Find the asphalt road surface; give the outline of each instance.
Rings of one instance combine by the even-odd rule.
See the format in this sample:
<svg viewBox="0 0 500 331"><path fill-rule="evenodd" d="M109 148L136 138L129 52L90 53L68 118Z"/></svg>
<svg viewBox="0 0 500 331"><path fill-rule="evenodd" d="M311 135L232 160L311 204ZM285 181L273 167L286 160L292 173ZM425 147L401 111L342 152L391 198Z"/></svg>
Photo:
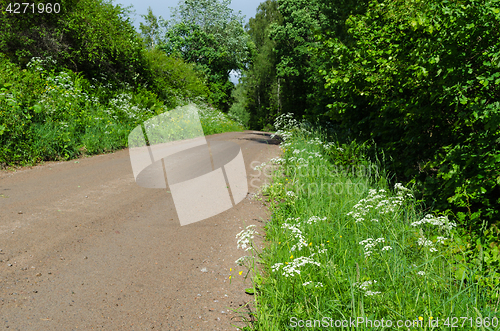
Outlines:
<svg viewBox="0 0 500 331"><path fill-rule="evenodd" d="M235 235L247 225L256 224L259 228L269 216L263 203L251 198L267 178L250 167L279 155L278 141L271 139L268 133L247 131L207 136L208 141L230 141L238 144L242 151L248 179L248 196L231 209L199 222L180 226L171 194L165 189L142 188L135 182L128 150L64 162L50 162L36 167L0 172L0 328L14 330L232 330L245 325L241 320L248 314L253 298L243 290L250 285L249 280L244 281L245 270L234 263L236 259L248 253L237 249Z"/></svg>

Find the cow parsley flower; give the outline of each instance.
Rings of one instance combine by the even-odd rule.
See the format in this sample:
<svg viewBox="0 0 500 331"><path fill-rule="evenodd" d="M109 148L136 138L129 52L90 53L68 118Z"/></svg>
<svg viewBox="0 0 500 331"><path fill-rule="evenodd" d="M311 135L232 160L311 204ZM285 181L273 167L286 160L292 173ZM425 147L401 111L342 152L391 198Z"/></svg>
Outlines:
<svg viewBox="0 0 500 331"><path fill-rule="evenodd" d="M234 262L238 265L242 266L249 257L247 256L243 256L239 258Z"/></svg>
<svg viewBox="0 0 500 331"><path fill-rule="evenodd" d="M323 284L320 282L316 282L315 285L314 282L310 281L304 283L301 285L305 286L310 285L308 284L314 284L314 286L315 288L322 287L323 287Z"/></svg>
<svg viewBox="0 0 500 331"><path fill-rule="evenodd" d="M385 238L381 237L376 239L370 238L368 238L358 243L363 246L364 246L364 253L365 257L368 257L372 255L375 250L378 243L385 243ZM392 246L385 246L382 250L382 251L390 249L385 247L391 247L392 250Z"/></svg>
<svg viewBox="0 0 500 331"><path fill-rule="evenodd" d="M456 223L452 222L450 222L447 216L443 216L435 217L431 214L427 214L424 218L419 221L417 221L410 224L415 227L424 224L429 224L437 226L440 230L444 230L449 231L453 228L456 227Z"/></svg>
<svg viewBox="0 0 500 331"><path fill-rule="evenodd" d="M301 270L299 269L307 264L309 264L318 266L322 265L318 262L314 261L312 258L308 257L298 257L288 264L278 263L274 264L271 268L275 273L281 269L282 271L282 275L288 278L288 277L292 277L296 275L300 275Z"/></svg>
<svg viewBox="0 0 500 331"><path fill-rule="evenodd" d="M238 239L237 243L237 247L243 249L247 251L252 249L252 244L251 242L254 237L255 234L258 234L255 229L255 225L250 225L246 227L246 228L236 235L237 240Z"/></svg>

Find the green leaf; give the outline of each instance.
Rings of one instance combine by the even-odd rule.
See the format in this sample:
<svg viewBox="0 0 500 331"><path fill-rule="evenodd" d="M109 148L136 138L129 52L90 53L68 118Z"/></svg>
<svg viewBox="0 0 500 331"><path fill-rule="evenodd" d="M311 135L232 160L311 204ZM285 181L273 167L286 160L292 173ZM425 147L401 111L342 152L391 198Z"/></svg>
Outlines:
<svg viewBox="0 0 500 331"><path fill-rule="evenodd" d="M40 113L42 111L42 107L41 106L37 104L36 106L35 104L34 108L33 106L35 113Z"/></svg>
<svg viewBox="0 0 500 331"><path fill-rule="evenodd" d="M253 288L246 288L245 291L246 294L253 295L255 294L255 289Z"/></svg>
<svg viewBox="0 0 500 331"><path fill-rule="evenodd" d="M455 272L455 277L459 280L463 280L467 276L466 269L465 267L461 266Z"/></svg>

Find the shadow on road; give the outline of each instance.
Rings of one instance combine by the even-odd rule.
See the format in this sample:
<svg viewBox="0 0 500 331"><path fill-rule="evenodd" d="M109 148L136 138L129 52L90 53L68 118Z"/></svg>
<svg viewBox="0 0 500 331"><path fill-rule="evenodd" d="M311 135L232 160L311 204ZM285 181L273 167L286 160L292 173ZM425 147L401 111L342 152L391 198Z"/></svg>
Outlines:
<svg viewBox="0 0 500 331"><path fill-rule="evenodd" d="M278 145L283 141L281 137L277 136L273 138L271 138L272 133L259 133L256 132L251 134L254 135L262 136L263 137L258 137L252 138L254 137L242 138L238 138L238 140L243 140L254 141L260 143L271 145Z"/></svg>

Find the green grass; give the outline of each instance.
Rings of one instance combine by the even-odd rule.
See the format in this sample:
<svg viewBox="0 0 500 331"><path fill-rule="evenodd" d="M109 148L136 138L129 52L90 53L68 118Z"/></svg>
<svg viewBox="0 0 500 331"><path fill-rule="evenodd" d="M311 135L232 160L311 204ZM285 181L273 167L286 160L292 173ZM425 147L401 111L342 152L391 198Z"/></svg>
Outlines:
<svg viewBox="0 0 500 331"><path fill-rule="evenodd" d="M219 111L209 107L202 105L198 105L199 111L199 116L202 126L204 134L208 135L226 132L239 131L243 131L245 127L230 118L225 114Z"/></svg>
<svg viewBox="0 0 500 331"><path fill-rule="evenodd" d="M354 327L349 323L344 329L355 330L394 330L399 320L411 326L402 330L450 330L454 324L465 330L499 330L491 322L492 318L500 319L499 311L498 274L477 264L463 262L467 244L458 236L455 224L445 217L423 212L423 208L414 198L411 190L400 185L388 187L387 176L378 164L371 163L362 155L352 155L353 151L363 150L354 144L325 143L320 134L284 125L287 130L280 132L285 141L281 146L283 153L282 158L273 160L275 172L270 185L263 187L263 194L272 212L272 217L265 227L266 248L261 252L252 249L252 258L243 263L252 270L256 294L256 320L247 328L258 330L280 330L307 329L313 330L342 329L335 322L352 319L362 322ZM394 323L393 327L377 327L366 324L367 320L378 321L382 320ZM478 320L486 317L490 319L490 327L485 327L487 320ZM256 269L255 258L261 263ZM300 326L299 319L307 323ZM437 322L439 327L430 327Z"/></svg>

